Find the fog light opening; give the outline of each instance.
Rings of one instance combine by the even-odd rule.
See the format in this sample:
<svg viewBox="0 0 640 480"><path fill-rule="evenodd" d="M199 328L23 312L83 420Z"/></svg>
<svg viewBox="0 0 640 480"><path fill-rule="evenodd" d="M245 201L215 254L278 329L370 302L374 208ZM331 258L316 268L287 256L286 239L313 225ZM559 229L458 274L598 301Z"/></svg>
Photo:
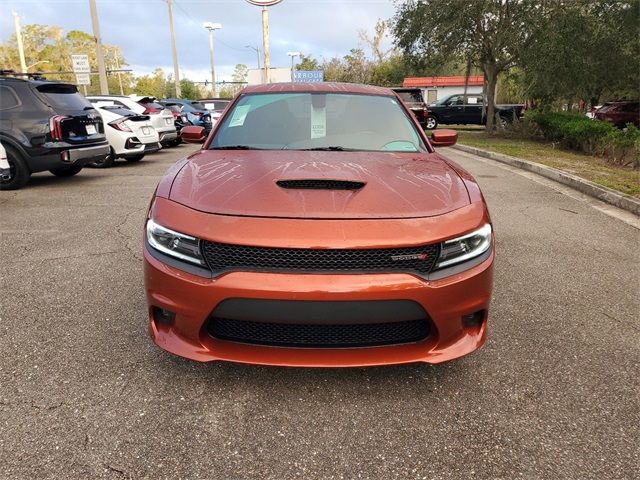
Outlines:
<svg viewBox="0 0 640 480"><path fill-rule="evenodd" d="M154 306L152 310L154 319L158 324L167 325L173 323L176 315L175 312L170 311L159 307Z"/></svg>
<svg viewBox="0 0 640 480"><path fill-rule="evenodd" d="M485 316L485 310L480 310L473 313L466 315L462 315L462 323L465 328L479 328L482 324L484 320Z"/></svg>
<svg viewBox="0 0 640 480"><path fill-rule="evenodd" d="M65 162L69 162L70 160L70 156L69 151L63 151L60 153L60 157L61 161Z"/></svg>

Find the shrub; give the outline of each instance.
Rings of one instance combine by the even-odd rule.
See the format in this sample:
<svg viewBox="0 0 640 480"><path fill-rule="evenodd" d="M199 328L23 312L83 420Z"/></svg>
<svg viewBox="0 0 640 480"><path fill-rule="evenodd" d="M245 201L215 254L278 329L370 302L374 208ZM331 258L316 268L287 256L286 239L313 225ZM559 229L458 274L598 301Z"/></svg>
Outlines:
<svg viewBox="0 0 640 480"><path fill-rule="evenodd" d="M640 130L630 124L623 130L619 129L608 123L593 120L579 114L531 111L527 111L524 121L534 122L539 128L544 138L553 142L558 142L568 148L595 155L604 156L611 163L634 166L632 168L640 168Z"/></svg>

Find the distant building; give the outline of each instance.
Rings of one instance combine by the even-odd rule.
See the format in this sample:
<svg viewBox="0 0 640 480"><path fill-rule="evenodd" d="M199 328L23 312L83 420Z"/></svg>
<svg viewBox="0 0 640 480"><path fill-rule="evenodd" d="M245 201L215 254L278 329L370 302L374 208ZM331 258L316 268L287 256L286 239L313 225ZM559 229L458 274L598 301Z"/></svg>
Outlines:
<svg viewBox="0 0 640 480"><path fill-rule="evenodd" d="M435 77L406 77L403 82L403 87L408 88L420 88L423 92L423 97L426 103L431 103L441 98L454 94L460 94L464 93L464 76L437 76ZM472 94L478 94L483 93L484 79L482 75L478 76L470 76L468 80L467 93Z"/></svg>
<svg viewBox="0 0 640 480"><path fill-rule="evenodd" d="M271 83L291 82L291 68L281 68L271 67L270 69ZM249 69L248 72L247 79L248 85L257 85L265 83L263 79L264 79L264 68L260 69Z"/></svg>

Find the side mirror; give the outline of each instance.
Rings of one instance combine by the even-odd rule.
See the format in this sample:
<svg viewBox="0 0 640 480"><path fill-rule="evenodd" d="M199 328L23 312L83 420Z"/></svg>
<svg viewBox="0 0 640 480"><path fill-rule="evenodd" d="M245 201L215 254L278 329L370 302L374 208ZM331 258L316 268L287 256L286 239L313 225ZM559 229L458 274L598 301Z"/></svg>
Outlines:
<svg viewBox="0 0 640 480"><path fill-rule="evenodd" d="M184 126L181 131L181 136L182 140L188 143L204 143L206 137L204 128L199 126Z"/></svg>
<svg viewBox="0 0 640 480"><path fill-rule="evenodd" d="M437 147L442 147L451 146L456 144L458 136L457 132L455 130L445 129L434 131L431 136L431 142L432 146Z"/></svg>

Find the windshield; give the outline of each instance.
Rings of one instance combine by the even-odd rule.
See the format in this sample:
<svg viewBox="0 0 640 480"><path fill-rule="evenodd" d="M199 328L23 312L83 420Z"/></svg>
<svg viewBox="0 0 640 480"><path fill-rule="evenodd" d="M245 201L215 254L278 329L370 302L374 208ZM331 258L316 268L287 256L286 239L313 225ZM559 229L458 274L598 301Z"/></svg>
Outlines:
<svg viewBox="0 0 640 480"><path fill-rule="evenodd" d="M224 148L318 150L356 150L413 152L427 150L412 122L395 98L386 96L322 93L270 93L243 95L228 113L216 133L209 148L216 149Z"/></svg>

